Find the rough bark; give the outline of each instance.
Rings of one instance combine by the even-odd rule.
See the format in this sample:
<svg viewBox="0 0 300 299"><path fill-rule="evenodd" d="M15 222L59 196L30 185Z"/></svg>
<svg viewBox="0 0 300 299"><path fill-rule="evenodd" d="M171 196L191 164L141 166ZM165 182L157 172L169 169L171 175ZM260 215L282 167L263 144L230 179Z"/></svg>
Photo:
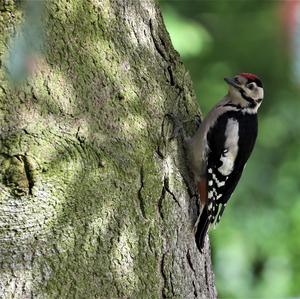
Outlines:
<svg viewBox="0 0 300 299"><path fill-rule="evenodd" d="M190 79L172 46L157 5L154 1L93 0L87 1L68 0L46 2L44 54L38 58L38 66L32 75L23 82L13 85L7 79L5 70L9 41L25 18L18 1L2 0L0 7L0 53L1 57L0 86L0 298L216 298L208 244L203 255L197 251L192 230L196 208L195 197L190 196L185 180L185 170L180 143L168 140L172 125L164 116L171 111L183 119L192 119L198 112Z"/></svg>

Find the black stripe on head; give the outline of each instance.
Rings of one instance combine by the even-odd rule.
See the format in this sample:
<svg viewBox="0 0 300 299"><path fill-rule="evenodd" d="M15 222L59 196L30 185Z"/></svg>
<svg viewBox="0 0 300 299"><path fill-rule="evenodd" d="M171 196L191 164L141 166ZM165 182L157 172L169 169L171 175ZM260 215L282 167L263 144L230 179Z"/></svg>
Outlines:
<svg viewBox="0 0 300 299"><path fill-rule="evenodd" d="M245 91L241 88L239 88L240 93L243 98L250 103L249 108L253 108L256 107L257 104L255 100L250 97L248 97L245 93Z"/></svg>
<svg viewBox="0 0 300 299"><path fill-rule="evenodd" d="M263 88L263 86L261 81L258 77L254 79L249 79L248 77L247 82L248 83L255 82L257 86Z"/></svg>

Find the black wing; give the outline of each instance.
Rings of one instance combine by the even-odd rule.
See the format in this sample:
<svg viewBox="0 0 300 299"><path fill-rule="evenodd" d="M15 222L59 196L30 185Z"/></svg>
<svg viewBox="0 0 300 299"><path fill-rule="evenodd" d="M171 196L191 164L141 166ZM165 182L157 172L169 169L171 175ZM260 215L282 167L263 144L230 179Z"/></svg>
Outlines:
<svg viewBox="0 0 300 299"><path fill-rule="evenodd" d="M199 220L196 232L196 243L201 251L204 244L204 239L210 224L219 222L228 201L236 187L239 181L246 163L253 149L257 134L257 118L256 114L244 114L238 111L232 111L220 116L213 128L209 131L207 138L209 149L207 164L207 183L208 197L207 204L202 213ZM227 172L221 170L224 162L228 156L233 156L232 170L228 167ZM230 131L237 135L236 144L228 147L228 145L233 143L228 141L236 140L227 132ZM228 128L228 123L229 119L236 126L232 128Z"/></svg>

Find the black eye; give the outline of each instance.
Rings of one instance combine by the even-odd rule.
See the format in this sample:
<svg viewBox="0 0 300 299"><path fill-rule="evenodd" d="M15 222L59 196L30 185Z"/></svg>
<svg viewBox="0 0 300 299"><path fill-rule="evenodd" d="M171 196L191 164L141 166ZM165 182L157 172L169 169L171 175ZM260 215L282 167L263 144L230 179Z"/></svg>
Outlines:
<svg viewBox="0 0 300 299"><path fill-rule="evenodd" d="M253 90L255 87L253 83L249 84L248 83L247 88L249 88L251 90Z"/></svg>

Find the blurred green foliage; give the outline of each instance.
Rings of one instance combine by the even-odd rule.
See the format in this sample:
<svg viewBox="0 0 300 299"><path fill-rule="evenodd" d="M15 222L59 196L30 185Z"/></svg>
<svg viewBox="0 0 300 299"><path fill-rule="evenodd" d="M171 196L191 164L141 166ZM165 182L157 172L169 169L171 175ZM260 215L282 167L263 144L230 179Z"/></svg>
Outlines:
<svg viewBox="0 0 300 299"><path fill-rule="evenodd" d="M174 45L191 74L198 99L204 114L220 99L224 96L228 89L222 77L244 72L257 73L264 80L265 98L259 112L259 135L255 149L248 163L240 183L230 201L219 226L211 232L213 259L219 298L286 298L300 296L300 181L298 177L300 170L300 142L299 138L300 122L299 82L295 82L293 74L293 61L287 41L287 36L281 18L281 1L234 0L230 1L192 1L160 0L166 25Z"/></svg>

